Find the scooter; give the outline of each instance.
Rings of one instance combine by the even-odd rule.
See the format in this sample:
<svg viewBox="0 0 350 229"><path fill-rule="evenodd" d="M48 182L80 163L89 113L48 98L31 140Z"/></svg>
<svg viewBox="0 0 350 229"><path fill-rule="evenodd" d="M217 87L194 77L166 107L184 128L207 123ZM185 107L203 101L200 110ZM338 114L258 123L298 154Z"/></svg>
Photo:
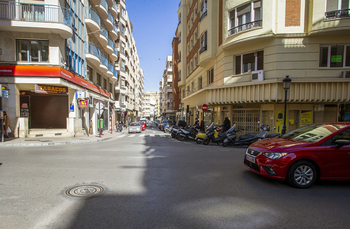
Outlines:
<svg viewBox="0 0 350 229"><path fill-rule="evenodd" d="M206 145L207 145L211 142L219 144L218 145L223 142L226 137L226 133L218 133L216 129L216 128L213 127L213 122L208 128L206 132L206 136L207 135L203 140L203 144Z"/></svg>
<svg viewBox="0 0 350 229"><path fill-rule="evenodd" d="M197 144L202 144L203 143L203 139L207 136L205 132L206 131L199 131L196 136L195 140Z"/></svg>
<svg viewBox="0 0 350 229"><path fill-rule="evenodd" d="M198 126L191 126L193 127L188 126L186 130L184 129L180 129L180 132L178 136L178 139L181 141L190 139L191 140L195 140L196 138L196 136L199 130L198 131Z"/></svg>

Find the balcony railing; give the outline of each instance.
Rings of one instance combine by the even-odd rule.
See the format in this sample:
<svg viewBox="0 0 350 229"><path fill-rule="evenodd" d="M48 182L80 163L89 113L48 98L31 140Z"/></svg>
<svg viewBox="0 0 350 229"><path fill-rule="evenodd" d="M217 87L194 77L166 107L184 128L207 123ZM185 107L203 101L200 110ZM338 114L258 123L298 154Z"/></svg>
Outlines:
<svg viewBox="0 0 350 229"><path fill-rule="evenodd" d="M5 19L22 21L45 22L49 22L65 24L72 28L72 12L65 8L57 6L44 4L41 5L37 4L29 4L13 2L6 2L0 1L0 19Z"/></svg>
<svg viewBox="0 0 350 229"><path fill-rule="evenodd" d="M106 0L101 0L100 3L107 11L108 9L108 4Z"/></svg>
<svg viewBox="0 0 350 229"><path fill-rule="evenodd" d="M109 61L108 63L108 59L105 55L101 54L101 60L102 64L106 66L107 68Z"/></svg>
<svg viewBox="0 0 350 229"><path fill-rule="evenodd" d="M113 26L113 30L118 34L119 31L118 24L114 24Z"/></svg>
<svg viewBox="0 0 350 229"><path fill-rule="evenodd" d="M108 45L113 48L114 51L114 43L112 39L108 38Z"/></svg>
<svg viewBox="0 0 350 229"><path fill-rule="evenodd" d="M114 69L114 68L113 66L114 71L113 69L113 75L116 77L118 77L118 71Z"/></svg>
<svg viewBox="0 0 350 229"><path fill-rule="evenodd" d="M88 43L87 51L89 51L86 53L92 54L96 56L101 59L101 52L99 47L92 43Z"/></svg>
<svg viewBox="0 0 350 229"><path fill-rule="evenodd" d="M101 26L101 33L104 37L108 38L108 30L103 26Z"/></svg>
<svg viewBox="0 0 350 229"><path fill-rule="evenodd" d="M114 67L112 63L108 62L108 70L112 72L113 74L114 72Z"/></svg>
<svg viewBox="0 0 350 229"><path fill-rule="evenodd" d="M94 21L100 26L101 26L101 21L100 17L96 11L94 9L90 8L89 7L88 14L87 12L86 18L92 19Z"/></svg>
<svg viewBox="0 0 350 229"><path fill-rule="evenodd" d="M118 6L116 2L114 0L113 2L113 8L116 9L114 10L118 12Z"/></svg>
<svg viewBox="0 0 350 229"><path fill-rule="evenodd" d="M113 24L113 16L109 11L108 13L108 20L110 20Z"/></svg>
<svg viewBox="0 0 350 229"><path fill-rule="evenodd" d="M244 24L238 26L230 29L228 32L230 34L228 34L229 36L243 31L251 29L256 28L262 27L262 20L259 20L255 21Z"/></svg>
<svg viewBox="0 0 350 229"><path fill-rule="evenodd" d="M325 18L328 19L341 18L345 18L350 17L350 9L343 9L341 10L331 11L325 12Z"/></svg>

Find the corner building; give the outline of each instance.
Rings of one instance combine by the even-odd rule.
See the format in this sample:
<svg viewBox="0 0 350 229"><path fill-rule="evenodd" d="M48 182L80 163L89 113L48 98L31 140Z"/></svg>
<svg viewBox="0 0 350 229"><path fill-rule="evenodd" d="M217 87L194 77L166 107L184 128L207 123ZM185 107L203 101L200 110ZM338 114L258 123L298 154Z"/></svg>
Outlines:
<svg viewBox="0 0 350 229"><path fill-rule="evenodd" d="M261 0L250 1L242 0L182 0L178 9L179 23L176 30L177 46L172 50L177 50L175 63L179 90L181 94L180 110L183 117L193 123L195 118L204 119L207 125L213 122L221 125L226 116L246 132L258 132L258 121L276 128L276 132L281 132L283 123L285 95L282 83L287 74L292 80L287 96L287 132L312 122L349 121L350 51L350 25L349 4L346 0L335 1L329 0L312 1L300 0L273 1ZM208 107L207 112L202 112L201 107L205 103ZM185 109L188 105L193 116L189 116Z"/></svg>

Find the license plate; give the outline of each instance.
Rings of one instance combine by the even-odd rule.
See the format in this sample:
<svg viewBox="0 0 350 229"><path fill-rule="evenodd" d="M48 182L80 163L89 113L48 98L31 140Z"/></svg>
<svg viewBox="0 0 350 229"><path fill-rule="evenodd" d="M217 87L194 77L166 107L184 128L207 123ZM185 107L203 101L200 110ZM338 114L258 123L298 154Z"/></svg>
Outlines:
<svg viewBox="0 0 350 229"><path fill-rule="evenodd" d="M255 158L251 156L247 155L246 156L246 160L251 162L255 164Z"/></svg>

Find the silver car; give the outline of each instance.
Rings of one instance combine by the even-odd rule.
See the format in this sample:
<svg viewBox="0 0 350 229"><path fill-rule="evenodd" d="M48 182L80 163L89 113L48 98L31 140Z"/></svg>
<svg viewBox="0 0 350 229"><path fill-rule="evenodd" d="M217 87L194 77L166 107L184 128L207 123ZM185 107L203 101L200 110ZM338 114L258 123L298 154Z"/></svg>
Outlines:
<svg viewBox="0 0 350 229"><path fill-rule="evenodd" d="M141 133L142 129L141 131L141 127L140 123L138 123L132 122L128 127L128 133L136 132Z"/></svg>

